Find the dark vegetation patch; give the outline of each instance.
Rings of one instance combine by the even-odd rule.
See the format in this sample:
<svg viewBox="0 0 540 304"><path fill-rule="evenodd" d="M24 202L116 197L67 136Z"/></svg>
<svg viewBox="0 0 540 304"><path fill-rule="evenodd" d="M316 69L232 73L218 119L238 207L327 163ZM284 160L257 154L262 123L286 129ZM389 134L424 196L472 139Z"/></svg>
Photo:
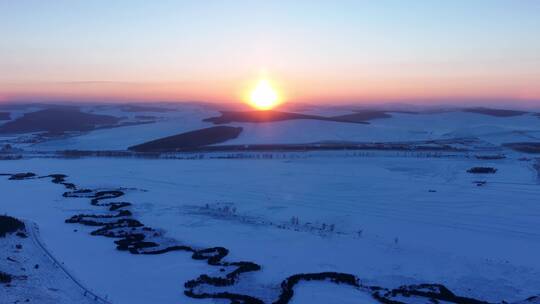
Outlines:
<svg viewBox="0 0 540 304"><path fill-rule="evenodd" d="M399 304L404 302L396 301L398 299L409 298L413 301L423 299L429 299L431 303L439 303L440 300L444 303L473 304L488 304L488 302L471 298L463 297L456 295L443 285L439 284L421 284L417 285L402 286L398 288L390 290L382 290L378 291L373 295L376 300L386 304Z"/></svg>
<svg viewBox="0 0 540 304"><path fill-rule="evenodd" d="M155 120L159 118L157 116L147 115L136 115L135 118L141 120Z"/></svg>
<svg viewBox="0 0 540 304"><path fill-rule="evenodd" d="M69 107L71 108L75 108L75 106L69 106L60 104L44 103L24 103L14 102L12 103L4 103L0 104L0 110L5 111L25 111L31 109L57 108L61 108L61 107L65 108Z"/></svg>
<svg viewBox="0 0 540 304"><path fill-rule="evenodd" d="M496 168L488 167L474 167L472 168L467 170L468 173L475 174L493 174L497 172L497 170Z"/></svg>
<svg viewBox="0 0 540 304"><path fill-rule="evenodd" d="M464 149L455 147L444 141L425 141L421 142L399 142L377 143L332 142L326 142L303 144L260 144L238 145L200 146L202 147L185 148L181 150L184 152L269 152L273 151L286 152L311 151L355 150L401 151L413 151L417 152L426 151L465 151ZM91 151L79 151L82 153L91 154Z"/></svg>
<svg viewBox="0 0 540 304"><path fill-rule="evenodd" d="M476 155L475 157L480 160L497 160L506 159L506 156L502 154L498 154L494 155Z"/></svg>
<svg viewBox="0 0 540 304"><path fill-rule="evenodd" d="M126 121L115 124L105 125L96 126L93 130L104 129L118 128L123 127L139 125L150 124L157 122L154 120L142 120L140 121Z"/></svg>
<svg viewBox="0 0 540 304"><path fill-rule="evenodd" d="M177 151L194 148L220 143L232 139L237 138L242 131L241 127L218 126L187 132L155 140L127 148L130 150L138 152L154 152Z"/></svg>
<svg viewBox="0 0 540 304"><path fill-rule="evenodd" d="M34 177L37 176L33 173L29 172L25 173L20 173L14 174L9 177L9 180L22 180Z"/></svg>
<svg viewBox="0 0 540 304"><path fill-rule="evenodd" d="M136 153L139 151L132 149L136 146L128 148L132 151L103 151L81 150L65 150L55 152L59 155L66 158L97 157L120 157L159 158L162 156L161 152L168 152L172 151L181 152L187 152L191 153L196 152L204 153L209 152L290 152L323 151L347 150L354 151L397 151L426 152L426 156L429 156L431 152L459 152L468 151L464 148L452 146L457 141L439 140L435 141L395 142L376 143L336 142L321 142L302 144L254 144L222 145L214 145L191 147L185 147L175 150L152 150L152 152Z"/></svg>
<svg viewBox="0 0 540 304"><path fill-rule="evenodd" d="M296 119L318 119L318 116L283 112L269 110L267 111L221 111L221 116L217 117L213 117L202 120L206 122L211 122L215 124L225 124L235 122L254 122L258 123L265 122L280 121Z"/></svg>
<svg viewBox="0 0 540 304"><path fill-rule="evenodd" d="M277 301L274 302L274 304L287 304L292 298L294 294L294 287L302 281L323 281L328 280L334 283L339 284L346 284L355 287L360 287L359 280L357 277L351 274L331 272L325 272L321 273L305 273L293 275L289 277L281 283L281 287L282 291Z"/></svg>
<svg viewBox="0 0 540 304"><path fill-rule="evenodd" d="M110 125L114 125L121 119L116 117L107 115L99 115L82 112L78 108L64 107L58 107L56 108L51 108L29 113L15 120L8 122L0 127L0 133L19 133L42 132L48 132L52 134L60 134L67 131L87 131L92 130L98 126Z"/></svg>
<svg viewBox="0 0 540 304"><path fill-rule="evenodd" d="M19 155L0 155L0 160L18 160L22 159L22 155L18 154Z"/></svg>
<svg viewBox="0 0 540 304"><path fill-rule="evenodd" d="M4 284L8 284L11 283L12 279L12 276L10 274L0 271L0 283Z"/></svg>
<svg viewBox="0 0 540 304"><path fill-rule="evenodd" d="M9 112L0 112L0 121L5 120L11 120L11 117Z"/></svg>
<svg viewBox="0 0 540 304"><path fill-rule="evenodd" d="M66 188L71 189L75 189L75 185L72 183L66 183L65 180L67 176L63 174L51 174L40 178L51 178L51 181L56 184L63 184ZM34 174L32 173L26 173L29 174Z"/></svg>
<svg viewBox="0 0 540 304"><path fill-rule="evenodd" d="M15 218L8 216L4 215L0 215L0 237L4 237L9 233L14 233L25 229L25 226L23 222Z"/></svg>
<svg viewBox="0 0 540 304"><path fill-rule="evenodd" d="M265 111L221 111L221 116L208 118L204 119L205 122L211 122L215 124L225 124L235 122L246 122L257 123L281 121L302 119L307 120L314 120L340 122L351 123L368 124L367 120L378 118L387 118L392 116L380 111L365 111L344 115L332 117L325 117L325 116L285 112L269 110Z"/></svg>
<svg viewBox="0 0 540 304"><path fill-rule="evenodd" d="M342 122L347 122L360 123L368 121L374 119L391 118L392 116L386 112L382 111L369 111L365 110L367 111L355 112L357 113L348 114L337 116L330 117L332 120Z"/></svg>
<svg viewBox="0 0 540 304"><path fill-rule="evenodd" d="M23 150L14 147L10 144L4 144L4 145L0 147L0 153L15 153L20 152Z"/></svg>
<svg viewBox="0 0 540 304"><path fill-rule="evenodd" d="M474 113L498 117L510 117L519 116L529 113L525 111L512 110L500 109L485 108L483 107L478 107L476 108L470 108L464 109L461 111L466 112Z"/></svg>
<svg viewBox="0 0 540 304"><path fill-rule="evenodd" d="M106 208L111 211L114 205L114 212L109 215L99 214L76 215L67 220L68 223L77 223L98 228L90 234L118 239L114 242L118 250L136 254L156 255L174 251L183 251L191 253L192 260L206 261L208 265L218 267L222 276L211 276L204 273L195 279L187 281L184 285L184 294L189 297L200 299L223 299L228 300L230 304L265 304L266 302L254 296L226 291L206 292L204 287L225 287L235 285L242 274L261 270L261 266L253 262L247 261L230 262L225 260L230 251L223 247L214 247L200 249L185 245L170 245L173 240L166 238L160 238L160 233L154 229L146 226L134 218L127 208L132 204L125 202L107 201L117 199L125 195L122 190L102 190L80 189L75 185L72 189L66 185L74 185L65 181L66 175L56 174L45 176L51 178L53 182L64 185L69 191L64 193L63 197L80 198L88 198L93 206ZM328 272L320 273L302 273L291 275L281 282L278 298L271 304L288 304L294 296L294 289L301 281L319 281L347 285L361 292L369 294L381 304L430 303L478 304L491 304L484 301L457 295L442 284L433 284L406 285L394 289L362 284L357 276L348 273ZM533 301L538 297L531 297L525 301ZM11 279L9 275L5 278Z"/></svg>
<svg viewBox="0 0 540 304"><path fill-rule="evenodd" d="M150 112L161 113L177 111L174 109L156 106L138 105L123 105L122 107L121 105L121 110L125 112Z"/></svg>
<svg viewBox="0 0 540 304"><path fill-rule="evenodd" d="M516 151L535 154L540 153L540 143L538 142L520 142L516 143L507 143L502 145L509 148L510 148Z"/></svg>

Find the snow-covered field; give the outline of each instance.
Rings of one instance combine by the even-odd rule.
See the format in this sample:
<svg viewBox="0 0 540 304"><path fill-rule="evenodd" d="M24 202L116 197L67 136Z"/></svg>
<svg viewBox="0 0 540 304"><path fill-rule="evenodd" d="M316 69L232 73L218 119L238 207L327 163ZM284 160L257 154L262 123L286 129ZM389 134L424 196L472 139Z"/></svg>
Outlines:
<svg viewBox="0 0 540 304"><path fill-rule="evenodd" d="M381 142L450 139L463 138L476 138L487 143L497 145L510 142L540 142L540 117L532 113L508 117L498 117L484 114L465 112L456 109L451 111L410 113L398 112L388 112L391 117L370 120L368 124L345 123L315 120L294 120L260 123L245 123L231 122L228 126L241 126L243 131L238 138L221 143L225 145L238 144L275 144L308 143L331 141L364 142ZM28 150L38 151L73 150L124 150L133 145L163 137L214 126L211 122L204 122L203 119L220 115L218 108L205 105L190 104L166 107L175 110L166 112L127 112L121 107L108 106L82 109L97 114L111 115L132 120L137 116L155 117L154 123L95 130L75 136L59 138L23 146ZM349 114L354 111L346 108L339 109L320 107L310 109L299 113L327 116ZM19 136L1 135L0 142L16 141Z"/></svg>
<svg viewBox="0 0 540 304"><path fill-rule="evenodd" d="M0 285L0 303L41 303L45 304L66 303L100 303L95 301L95 297L91 296L91 291L86 291L85 297L85 289L77 285L69 276L65 274L55 262L50 258L39 244L39 235L33 223L28 222L22 237L14 234L9 234L5 237L0 239L0 258L2 262L0 265L0 270L14 276L8 287Z"/></svg>
<svg viewBox="0 0 540 304"><path fill-rule="evenodd" d="M303 120L262 123L231 123L230 126L240 126L244 128L242 134L236 139L228 141L222 144L275 144L308 143L324 141L349 141L372 142L427 140L460 138L467 137L477 137L488 142L496 144L518 141L529 141L540 142L540 118L530 115L506 118L493 117L471 113L452 112L435 114L412 114L392 113L393 117L388 119L378 119L371 121L369 125L340 123L336 122L309 120ZM154 139L212 126L212 124L200 120L217 114L205 113L199 116L192 116L172 118L152 124L125 127L113 129L97 130L82 136L46 142L30 147L36 150L58 150L69 149L92 150L123 150L130 146Z"/></svg>
<svg viewBox="0 0 540 304"><path fill-rule="evenodd" d="M540 141L540 123L538 117L527 115L507 118L493 117L472 113L450 112L448 113L421 114L389 113L393 116L389 118L372 120L369 125L349 124L335 122L313 121L291 121L255 124L251 123L235 123L234 126L241 126L245 129L239 138L229 141L225 144L281 143L306 143L322 141L344 141L377 142L427 140L445 139L471 137L477 137L488 142L498 144L510 141Z"/></svg>
<svg viewBox="0 0 540 304"><path fill-rule="evenodd" d="M134 216L151 227L164 229L168 236L183 242L204 247L223 246L230 250L230 260L253 260L263 266L262 271L246 275L241 287L267 296L270 300L277 294L277 285L286 277L295 273L331 271L353 273L367 282L388 287L418 283L442 283L460 295L494 302L521 300L540 293L540 230L538 226L540 214L540 186L531 162L514 159L483 161L465 158L367 157L327 157L321 155L303 159L227 160L153 160L89 158L76 160L54 159L33 159L1 162L1 172L33 171L40 174L63 173L70 175L69 180L83 187L98 188L126 187L126 199L133 203ZM43 240L60 260L82 281L115 303L180 303L199 303L212 301L190 299L183 295L183 282L208 272L208 265L190 259L188 254L179 252L156 256L135 256L116 251L110 239L89 236L87 228L62 222L74 214L88 213L95 209L85 200L60 197L64 189L45 180L11 181L0 179L1 210L13 216L32 219L40 225ZM350 299L356 292L345 287L315 283L301 283L293 303L325 303L339 293L341 304L363 299L367 295L357 294L358 299ZM498 173L488 176L476 176L465 172L468 168L479 165L497 167ZM475 181L488 181L484 186L477 186ZM291 217L298 217L300 223L292 224Z"/></svg>
<svg viewBox="0 0 540 304"><path fill-rule="evenodd" d="M504 117L458 111L413 113L388 112L393 117L371 120L369 125L315 120L296 120L260 123L231 123L226 125L244 127L239 137L219 145L276 144L296 144L322 142L401 142L444 140L468 151L368 151L248 152L231 159L218 159L219 152L186 154L187 159L162 159L89 157L79 159L49 158L56 155L42 152L60 150L124 150L130 146L162 137L213 126L202 119L220 115L215 107L191 104L173 107L176 111L130 112L120 107L88 107L85 111L134 119L138 115L155 118L155 123L95 130L35 142L31 134L0 136L0 144L11 144L1 155L20 155L21 160L0 160L0 173L34 172L40 175L63 173L80 188L99 190L121 189L125 194L119 201L129 201L133 217L179 244L200 248L222 246L230 250L227 261L251 261L260 265L262 270L243 274L235 286L218 289L256 296L267 304L275 301L280 292L280 283L289 276L300 273L335 272L353 274L365 285L388 288L425 283L443 284L457 295L495 303L520 301L540 294L540 162L535 155L510 150L501 144L513 142L540 142L540 118L533 113ZM195 299L184 296L184 283L203 274L215 274L217 270L205 262L192 259L189 253L178 251L157 255L135 255L116 250L113 239L89 235L96 228L63 222L77 214L107 214L103 208L90 205L88 199L63 197L64 187L46 179L11 180L0 175L0 212L38 223L42 242L75 278L113 303L212 303L220 301ZM378 303L369 293L349 286L312 281L298 283L291 303ZM344 108L310 108L303 113L327 116L352 113ZM80 292L70 288L58 303L79 303ZM473 167L494 167L496 174L471 174L466 171ZM55 285L70 286L57 275ZM25 114L19 109L13 117Z"/></svg>

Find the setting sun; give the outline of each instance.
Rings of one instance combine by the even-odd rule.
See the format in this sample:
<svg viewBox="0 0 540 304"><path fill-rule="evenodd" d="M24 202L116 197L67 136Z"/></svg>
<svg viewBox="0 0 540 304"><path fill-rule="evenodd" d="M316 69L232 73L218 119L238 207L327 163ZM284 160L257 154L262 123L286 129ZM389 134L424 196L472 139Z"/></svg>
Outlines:
<svg viewBox="0 0 540 304"><path fill-rule="evenodd" d="M274 88L270 84L267 80L260 80L256 87L251 91L250 98L250 102L252 106L260 110L268 110L273 108L279 103L279 98L278 94Z"/></svg>

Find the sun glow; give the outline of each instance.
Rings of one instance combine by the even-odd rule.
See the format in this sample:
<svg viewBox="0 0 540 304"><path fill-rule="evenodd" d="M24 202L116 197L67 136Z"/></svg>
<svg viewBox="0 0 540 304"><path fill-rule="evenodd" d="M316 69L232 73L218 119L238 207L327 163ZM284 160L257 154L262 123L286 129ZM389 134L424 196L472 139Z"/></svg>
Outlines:
<svg viewBox="0 0 540 304"><path fill-rule="evenodd" d="M252 106L260 110L268 110L273 108L278 105L279 101L279 97L276 91L270 84L268 81L264 79L259 81L256 87L251 91L250 96L250 102Z"/></svg>

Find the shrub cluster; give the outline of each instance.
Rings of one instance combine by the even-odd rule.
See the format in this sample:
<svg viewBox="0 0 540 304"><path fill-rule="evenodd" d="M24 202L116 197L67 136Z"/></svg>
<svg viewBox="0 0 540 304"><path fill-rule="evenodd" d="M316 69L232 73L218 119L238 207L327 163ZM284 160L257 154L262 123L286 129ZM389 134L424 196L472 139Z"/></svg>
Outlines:
<svg viewBox="0 0 540 304"><path fill-rule="evenodd" d="M391 298L409 297L413 296L425 298L435 302L441 301L443 302L465 304L488 304L488 302L475 299L458 296L456 295L443 285L439 284L420 284L416 285L402 286L398 288L388 291L383 296L379 293L374 294L374 298L385 303L392 303L384 301L392 301Z"/></svg>
<svg viewBox="0 0 540 304"><path fill-rule="evenodd" d="M12 277L11 275L4 272L0 271L0 283L7 284L11 283L12 279Z"/></svg>
<svg viewBox="0 0 540 304"><path fill-rule="evenodd" d="M497 172L497 170L496 168L488 167L474 167L466 171L469 173L474 174L493 174Z"/></svg>
<svg viewBox="0 0 540 304"><path fill-rule="evenodd" d="M24 230L25 226L23 222L15 218L9 216L1 215L0 216L0 237L4 237L9 233L17 232L19 230Z"/></svg>
<svg viewBox="0 0 540 304"><path fill-rule="evenodd" d="M287 304L292 299L294 292L294 287L301 281L320 281L329 280L334 283L339 284L345 284L356 287L360 287L357 277L351 274L344 273L330 272L324 272L320 273L307 273L298 274L291 276L286 279L281 283L281 287L282 291L277 301L272 304Z"/></svg>
<svg viewBox="0 0 540 304"><path fill-rule="evenodd" d="M25 173L19 173L11 175L12 176L8 179L11 180L22 180L35 177L36 175L36 174L29 172Z"/></svg>

